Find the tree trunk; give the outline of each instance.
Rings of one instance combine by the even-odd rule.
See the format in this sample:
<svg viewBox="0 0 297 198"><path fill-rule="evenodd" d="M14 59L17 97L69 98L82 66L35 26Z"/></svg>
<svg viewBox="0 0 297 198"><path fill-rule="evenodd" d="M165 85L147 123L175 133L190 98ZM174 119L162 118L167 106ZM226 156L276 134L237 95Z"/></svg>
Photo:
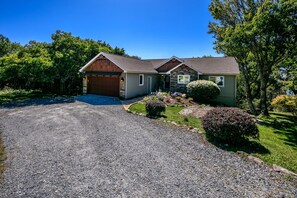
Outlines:
<svg viewBox="0 0 297 198"><path fill-rule="evenodd" d="M251 91L248 75L246 69L243 65L240 65L240 68L243 75L245 86L245 90L248 103L249 108L251 113L254 115L258 114L257 113L257 112L252 101L253 101L252 94L251 95Z"/></svg>
<svg viewBox="0 0 297 198"><path fill-rule="evenodd" d="M250 85L247 79L244 76L245 83L245 87L246 95L248 103L249 108L252 114L255 115L257 114L257 112L252 101L253 101L253 98L252 97Z"/></svg>
<svg viewBox="0 0 297 198"><path fill-rule="evenodd" d="M267 104L267 80L264 74L263 75L263 71L260 70L260 98L261 110L261 114L266 116L270 116L269 115Z"/></svg>

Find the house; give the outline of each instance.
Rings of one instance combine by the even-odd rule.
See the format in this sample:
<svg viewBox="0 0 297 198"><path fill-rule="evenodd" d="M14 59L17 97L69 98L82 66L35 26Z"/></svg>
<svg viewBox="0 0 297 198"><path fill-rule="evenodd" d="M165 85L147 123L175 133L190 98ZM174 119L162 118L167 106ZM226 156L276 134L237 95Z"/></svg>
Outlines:
<svg viewBox="0 0 297 198"><path fill-rule="evenodd" d="M189 82L200 79L210 80L216 83L220 87L221 91L220 95L214 100L230 106L236 106L236 77L239 73L239 68L237 63L233 57L199 58L179 58L174 56L168 59L144 59L142 60L101 52L80 69L80 70L85 76L83 81L84 93L106 95L120 97L126 99L151 93L160 89L165 91L178 92L186 92L186 86Z"/></svg>

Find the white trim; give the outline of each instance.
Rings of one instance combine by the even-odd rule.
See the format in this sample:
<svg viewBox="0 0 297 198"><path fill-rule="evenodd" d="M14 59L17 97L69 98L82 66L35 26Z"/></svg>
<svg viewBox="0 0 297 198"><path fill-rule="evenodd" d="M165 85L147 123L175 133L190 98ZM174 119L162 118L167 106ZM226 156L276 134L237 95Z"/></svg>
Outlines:
<svg viewBox="0 0 297 198"><path fill-rule="evenodd" d="M193 67L188 65L184 63L182 63L180 64L168 71L167 70L167 74L169 74L176 69L181 66L184 65L192 69L197 72L198 72L198 75L203 75L203 73L202 73L198 70L194 69Z"/></svg>
<svg viewBox="0 0 297 198"><path fill-rule="evenodd" d="M184 61L180 59L175 56L173 56L167 60L163 61L160 65L159 63L159 67L158 65L155 69L157 69L164 65L165 64L173 59L175 59L181 62L182 64Z"/></svg>
<svg viewBox="0 0 297 198"><path fill-rule="evenodd" d="M191 76L187 74L183 74L185 75L178 75L177 78L177 84L189 84L187 83L191 82ZM185 76L189 77L189 82L185 83L187 82L180 83L179 81L179 77L181 76Z"/></svg>
<svg viewBox="0 0 297 198"><path fill-rule="evenodd" d="M106 56L104 52L101 52L98 54L85 65L78 71L80 72L84 72L84 70L94 62L95 62L97 58L101 55L102 55L107 59L117 66L118 67L124 71L122 72L126 72L125 70L111 60Z"/></svg>
<svg viewBox="0 0 297 198"><path fill-rule="evenodd" d="M139 74L139 79L138 77L139 85L140 86L144 86L144 74ZM142 76L142 84L140 84L140 76Z"/></svg>
<svg viewBox="0 0 297 198"><path fill-rule="evenodd" d="M212 77L216 77L214 78L218 77L222 77L223 79L223 85L218 85L218 87L224 87L225 83L225 76L221 75L216 76L212 75L214 76L209 76L209 79L211 82L210 78ZM218 84L215 82L214 82L214 83Z"/></svg>

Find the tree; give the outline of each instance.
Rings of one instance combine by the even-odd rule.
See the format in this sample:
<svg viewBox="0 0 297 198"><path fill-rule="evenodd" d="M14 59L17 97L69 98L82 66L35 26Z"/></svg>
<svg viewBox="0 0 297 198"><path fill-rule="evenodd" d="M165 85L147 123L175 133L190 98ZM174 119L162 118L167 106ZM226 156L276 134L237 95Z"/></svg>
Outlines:
<svg viewBox="0 0 297 198"><path fill-rule="evenodd" d="M1 34L0 35L0 57L4 57L2 56L12 53L16 51L20 48L20 45L16 43L12 43L9 39Z"/></svg>
<svg viewBox="0 0 297 198"><path fill-rule="evenodd" d="M223 53L228 56L234 56L238 63L244 79L247 99L248 99L250 110L255 114L255 109L252 102L251 79L255 79L255 74L258 74L260 86L261 113L268 116L267 99L267 89L273 69L286 59L294 56L296 52L296 37L297 27L296 29L297 19L296 15L297 7L297 2L293 0L284 0L280 1L276 0L212 0L209 10L216 21L209 24L209 33L214 34L215 42L215 48L218 52Z"/></svg>
<svg viewBox="0 0 297 198"><path fill-rule="evenodd" d="M46 43L31 41L27 44L23 46L12 42L7 38L1 35L0 36L0 88L7 86L17 89L40 89L44 92L48 92L62 94L74 94L81 89L82 82L80 74L78 73L79 69L100 52L116 53L127 56L123 48L113 48L107 43L100 41L95 41L91 39L82 39L79 37L75 37L70 33L57 30L52 36L52 43Z"/></svg>

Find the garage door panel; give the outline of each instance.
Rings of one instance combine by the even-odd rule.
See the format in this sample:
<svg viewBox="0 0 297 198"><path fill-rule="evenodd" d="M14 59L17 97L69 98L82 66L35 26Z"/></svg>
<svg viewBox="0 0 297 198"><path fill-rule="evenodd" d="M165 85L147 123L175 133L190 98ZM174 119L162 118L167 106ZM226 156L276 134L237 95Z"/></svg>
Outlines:
<svg viewBox="0 0 297 198"><path fill-rule="evenodd" d="M89 76L88 79L88 93L91 94L97 94L101 95L114 96L118 97L119 95L119 77L114 77L96 76Z"/></svg>

